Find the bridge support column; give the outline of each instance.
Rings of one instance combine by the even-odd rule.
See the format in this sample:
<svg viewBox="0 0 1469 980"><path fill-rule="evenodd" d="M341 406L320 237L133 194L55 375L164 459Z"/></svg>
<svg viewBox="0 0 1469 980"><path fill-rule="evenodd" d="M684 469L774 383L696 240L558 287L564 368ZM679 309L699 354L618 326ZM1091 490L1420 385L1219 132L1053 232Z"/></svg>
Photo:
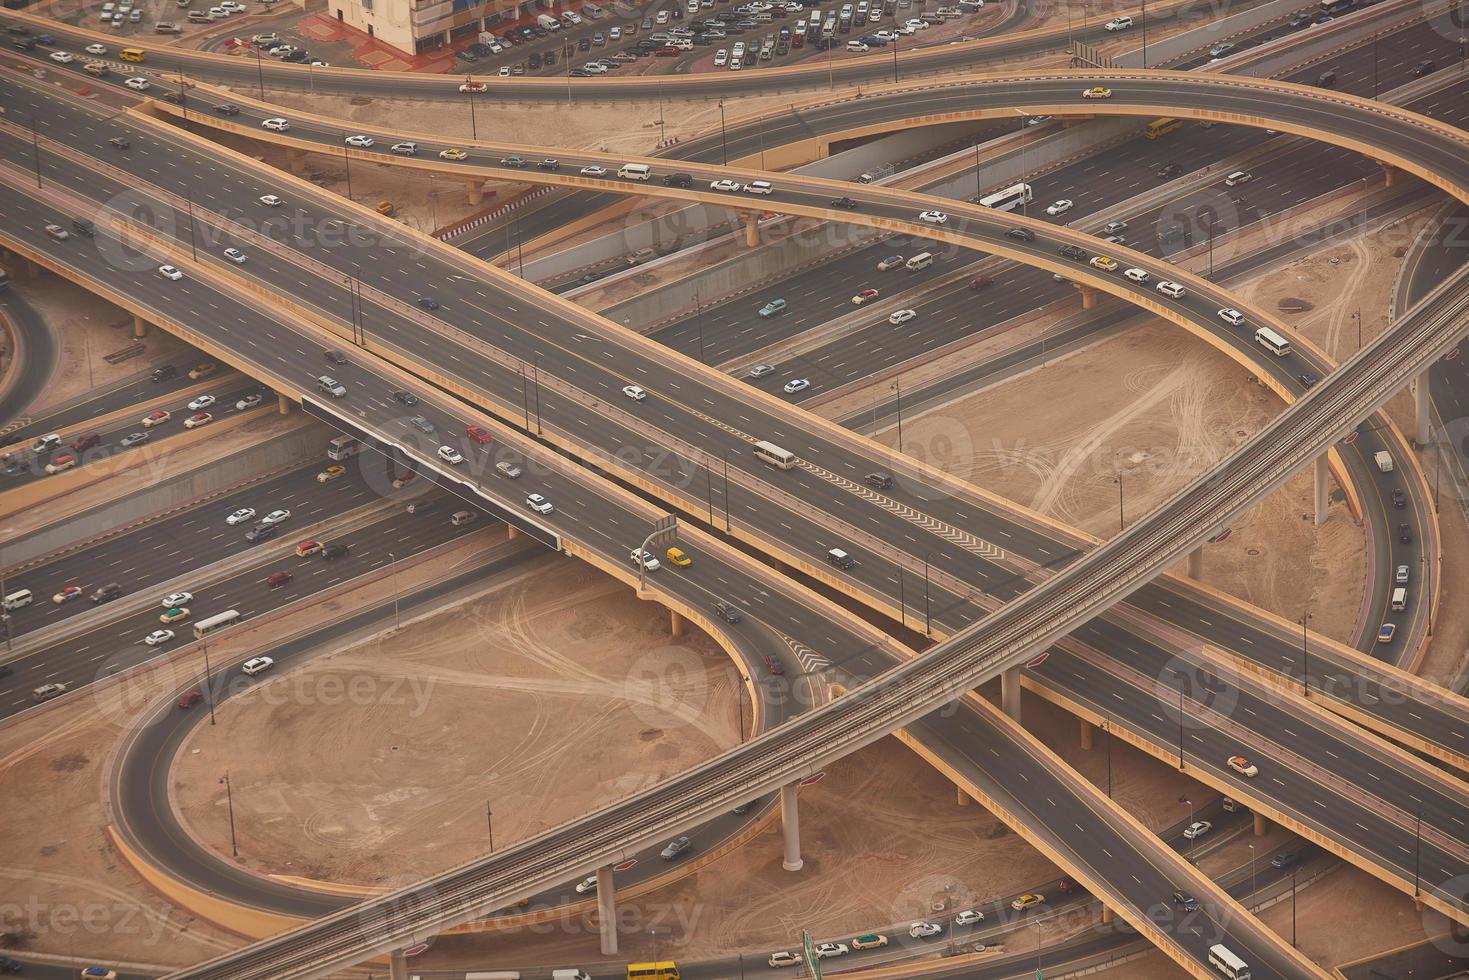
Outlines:
<svg viewBox="0 0 1469 980"><path fill-rule="evenodd" d="M970 797L961 786L956 786L956 804L961 807L966 807L970 805L971 801Z"/></svg>
<svg viewBox="0 0 1469 980"><path fill-rule="evenodd" d="M1079 723L1079 737L1081 750L1090 751L1094 746L1094 740L1095 726L1084 719L1078 719Z"/></svg>
<svg viewBox="0 0 1469 980"><path fill-rule="evenodd" d="M1377 161L1379 166L1382 168L1384 175L1384 186L1389 187L1394 186L1398 168L1381 161Z"/></svg>
<svg viewBox="0 0 1469 980"><path fill-rule="evenodd" d="M1076 284L1076 287L1080 293L1081 297L1083 310L1090 310L1096 307L1098 299L1098 294L1097 290L1089 286L1081 284Z"/></svg>
<svg viewBox="0 0 1469 980"><path fill-rule="evenodd" d="M144 338L147 334L148 322L135 315L133 317L133 338Z"/></svg>
<svg viewBox="0 0 1469 980"><path fill-rule="evenodd" d="M597 904L601 951L603 955L616 955L618 951L617 920L614 882L612 867L608 865L598 868L596 873L597 883Z"/></svg>
<svg viewBox="0 0 1469 980"><path fill-rule="evenodd" d="M1202 578L1204 554L1202 544L1191 551L1187 557L1186 573L1188 577L1197 580Z"/></svg>
<svg viewBox="0 0 1469 980"><path fill-rule="evenodd" d="M684 636L686 632L686 619L677 611L670 609L670 630L671 636L676 638Z"/></svg>
<svg viewBox="0 0 1469 980"><path fill-rule="evenodd" d="M748 212L743 215L746 247L755 248L760 244L759 221L759 214L752 212Z"/></svg>
<svg viewBox="0 0 1469 980"><path fill-rule="evenodd" d="M1257 812L1253 814L1253 832L1255 837L1262 837L1267 833L1268 827L1268 823L1267 818Z"/></svg>
<svg viewBox="0 0 1469 980"><path fill-rule="evenodd" d="M1102 924L1109 924L1113 922L1115 918L1115 913L1111 907L1103 905L1101 918Z"/></svg>
<svg viewBox="0 0 1469 980"><path fill-rule="evenodd" d="M278 412L282 415L289 415L291 408L291 401L285 394L278 394Z"/></svg>
<svg viewBox="0 0 1469 980"><path fill-rule="evenodd" d="M482 203L483 199L483 188L484 182L482 178L468 178L466 182L467 203L472 206L476 206Z"/></svg>
<svg viewBox="0 0 1469 980"><path fill-rule="evenodd" d="M1427 446L1432 439L1429 372L1425 371L1415 379L1413 385L1416 425L1415 438L1419 446Z"/></svg>
<svg viewBox="0 0 1469 980"><path fill-rule="evenodd" d="M506 540L509 541L515 540L520 534L520 533L517 527L511 524L506 524Z"/></svg>
<svg viewBox="0 0 1469 980"><path fill-rule="evenodd" d="M389 958L390 980L408 980L408 972L405 953L401 948L390 951Z"/></svg>
<svg viewBox="0 0 1469 980"><path fill-rule="evenodd" d="M1328 457L1324 454L1316 458L1314 465L1314 488L1315 524L1319 526L1325 523L1328 517L1330 475L1329 474Z"/></svg>
<svg viewBox="0 0 1469 980"><path fill-rule="evenodd" d="M306 166L306 159L307 155L306 151L294 148L287 148L287 164L289 172L296 174L304 173Z"/></svg>
<svg viewBox="0 0 1469 980"><path fill-rule="evenodd" d="M1011 667L1002 672L1001 679L1001 694L1002 708L1005 714L1018 724L1022 723L1021 708L1021 680L1019 667Z"/></svg>
<svg viewBox="0 0 1469 980"><path fill-rule="evenodd" d="M793 872L801 870L804 862L800 854L799 820L797 794L798 784L787 784L781 787L780 795L783 842L784 849L782 867L787 871Z"/></svg>

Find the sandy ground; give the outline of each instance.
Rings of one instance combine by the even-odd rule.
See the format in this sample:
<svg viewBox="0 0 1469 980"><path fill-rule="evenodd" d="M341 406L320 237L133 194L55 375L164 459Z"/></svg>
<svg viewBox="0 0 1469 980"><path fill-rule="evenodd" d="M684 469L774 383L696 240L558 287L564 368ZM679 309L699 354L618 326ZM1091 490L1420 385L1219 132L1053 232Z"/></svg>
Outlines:
<svg viewBox="0 0 1469 980"><path fill-rule="evenodd" d="M30 714L0 726L0 792L6 800L6 827L24 831L0 836L0 948L37 951L91 960L168 964L188 963L238 944L238 940L162 899L124 864L104 833L112 818L105 798L111 754L126 731L155 701L203 671L195 653L64 705L63 709ZM244 626L211 644L211 658L216 666L321 618L321 607L311 607L254 632ZM493 529L463 538L454 552L399 571L399 584L403 589L450 574L458 563L501 540ZM392 595L391 578L385 577L330 602L330 611L345 613Z"/></svg>
<svg viewBox="0 0 1469 980"><path fill-rule="evenodd" d="M1234 362L1171 325L1157 322L1113 336L1027 373L904 422L904 450L1012 500L1104 538L1118 532L1118 475L1128 521L1135 520L1212 466L1281 410L1279 400ZM1318 630L1341 639L1349 633L1363 588L1362 535L1352 521L1334 520L1319 528L1300 516L1310 510L1310 479L1301 476L1233 523L1232 537L1207 549L1204 581L1283 615L1298 616L1303 602L1310 602ZM895 428L876 436L887 445L896 444Z"/></svg>
<svg viewBox="0 0 1469 980"><path fill-rule="evenodd" d="M61 402L135 374L153 362L187 350L188 345L163 331L153 330L139 342L132 337L132 319L129 313L50 274L44 274L34 281L18 284L17 288L45 321L57 340L58 357L55 369L44 391L28 409L35 414ZM104 357L132 347L136 343L143 344L141 353L111 365Z"/></svg>
<svg viewBox="0 0 1469 980"><path fill-rule="evenodd" d="M495 845L503 847L695 765L738 741L736 674L721 648L699 630L670 641L666 612L582 563L562 562L395 636L339 651L283 678L276 686L226 703L217 728L199 728L174 770L178 806L195 833L228 850L229 828L220 771L230 770L242 865L259 870L369 886L431 873L485 853L487 801L493 806ZM331 700L308 696L349 680L383 692L402 684L397 697Z"/></svg>

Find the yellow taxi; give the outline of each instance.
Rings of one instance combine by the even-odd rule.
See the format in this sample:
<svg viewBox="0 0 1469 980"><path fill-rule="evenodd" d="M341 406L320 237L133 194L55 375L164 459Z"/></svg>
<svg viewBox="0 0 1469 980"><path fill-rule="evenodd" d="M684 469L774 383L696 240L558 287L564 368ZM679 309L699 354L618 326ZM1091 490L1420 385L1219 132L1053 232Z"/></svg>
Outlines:
<svg viewBox="0 0 1469 980"><path fill-rule="evenodd" d="M336 479L344 475L346 471L344 466L333 465L326 468L321 472L316 477L318 483L325 483Z"/></svg>
<svg viewBox="0 0 1469 980"><path fill-rule="evenodd" d="M438 155L440 159L452 161L461 161L467 159L468 155L466 151L456 148L450 148L441 151Z"/></svg>
<svg viewBox="0 0 1469 980"><path fill-rule="evenodd" d="M1116 260L1109 257L1099 255L1091 258L1089 264L1093 267L1102 271L1111 272L1115 271L1119 268L1119 264Z"/></svg>
<svg viewBox="0 0 1469 980"><path fill-rule="evenodd" d="M202 362L191 369L188 373L189 378L195 380L210 376L216 372L218 368L217 364L213 362Z"/></svg>
<svg viewBox="0 0 1469 980"><path fill-rule="evenodd" d="M1083 91L1082 96L1085 99L1108 99L1113 95L1112 90L1102 86L1095 86Z"/></svg>

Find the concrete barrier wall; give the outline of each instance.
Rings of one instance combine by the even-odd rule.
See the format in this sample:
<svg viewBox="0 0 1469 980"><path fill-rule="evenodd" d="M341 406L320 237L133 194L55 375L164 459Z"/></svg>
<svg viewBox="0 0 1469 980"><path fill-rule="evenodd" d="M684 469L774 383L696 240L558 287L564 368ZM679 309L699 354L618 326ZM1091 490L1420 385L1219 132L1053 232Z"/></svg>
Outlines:
<svg viewBox="0 0 1469 980"><path fill-rule="evenodd" d="M312 422L272 440L245 448L228 457L165 479L158 484L106 504L61 524L45 528L5 543L4 558L6 567L11 568L118 528L126 528L150 517L180 508L202 498L248 481L259 475L314 460L325 461L325 446L335 432L327 426Z"/></svg>

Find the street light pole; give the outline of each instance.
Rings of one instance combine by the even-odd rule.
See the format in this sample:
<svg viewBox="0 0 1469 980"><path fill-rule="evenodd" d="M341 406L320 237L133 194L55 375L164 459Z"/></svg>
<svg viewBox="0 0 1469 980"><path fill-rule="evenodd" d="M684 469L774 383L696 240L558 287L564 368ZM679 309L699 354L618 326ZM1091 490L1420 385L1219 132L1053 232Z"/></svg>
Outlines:
<svg viewBox="0 0 1469 980"><path fill-rule="evenodd" d="M1147 69L1147 25L1146 0L1143 0L1141 7L1142 35L1142 68Z"/></svg>
<svg viewBox="0 0 1469 980"><path fill-rule="evenodd" d="M401 629L400 610L399 606L400 598L399 588L396 576L396 559L393 553L389 551L388 555L390 562L390 572L392 579L392 584L394 601L395 623L395 631Z"/></svg>
<svg viewBox="0 0 1469 980"><path fill-rule="evenodd" d="M208 656L207 643L201 645L205 663L206 672L204 693L209 706L210 722L211 726L216 725L215 712L215 700L212 688L212 672Z"/></svg>
<svg viewBox="0 0 1469 980"><path fill-rule="evenodd" d="M32 112L31 119L31 125L33 141L33 152L34 164L38 189L42 188L41 170L37 121L36 115Z"/></svg>
<svg viewBox="0 0 1469 980"><path fill-rule="evenodd" d="M1251 875L1252 885L1250 897L1252 903L1257 892L1256 849L1255 844L1251 843L1247 845L1251 853ZM1250 906L1246 905L1247 911Z"/></svg>
<svg viewBox="0 0 1469 980"><path fill-rule="evenodd" d="M1179 724L1178 745L1179 767L1180 772L1185 771L1184 744L1185 712L1185 698L1184 675L1179 671L1175 670L1175 675L1179 683Z"/></svg>
<svg viewBox="0 0 1469 980"><path fill-rule="evenodd" d="M900 381L896 378L893 383L893 387L895 392L895 404L897 415L897 447L899 454L903 451L902 447L903 443L902 424L901 397Z"/></svg>
<svg viewBox="0 0 1469 980"><path fill-rule="evenodd" d="M192 257L194 261L198 261L194 213L192 207L191 189L186 188L185 193L189 227L189 233Z"/></svg>
<svg viewBox="0 0 1469 980"><path fill-rule="evenodd" d="M1303 661L1302 674L1303 696L1309 699L1310 695L1309 676L1309 660L1307 626L1308 622L1314 617L1304 610L1300 621L1302 628L1302 653Z"/></svg>
<svg viewBox="0 0 1469 980"><path fill-rule="evenodd" d="M232 786L227 769L221 781L226 787L232 852L232 856L238 857L236 829L232 800Z"/></svg>
<svg viewBox="0 0 1469 980"><path fill-rule="evenodd" d="M494 850L493 829L493 815L491 805L487 801L486 809L488 834L490 851L493 855Z"/></svg>
<svg viewBox="0 0 1469 980"><path fill-rule="evenodd" d="M722 161L724 165L728 165L727 141L727 137L725 117L725 102L722 97L719 101L719 105L721 124L721 139Z"/></svg>
<svg viewBox="0 0 1469 980"><path fill-rule="evenodd" d="M353 195L350 168L350 146L345 142L346 138L345 132L343 132L343 144L344 160L346 175L346 191L349 201L353 201Z"/></svg>
<svg viewBox="0 0 1469 980"><path fill-rule="evenodd" d="M472 86L472 79L466 82L470 87L467 93L469 100L469 105L471 113L472 135L472 139L477 140L477 124L475 104L474 93Z"/></svg>
<svg viewBox="0 0 1469 980"><path fill-rule="evenodd" d="M1120 532L1125 531L1124 488L1121 473L1115 476L1114 480L1118 487L1119 495L1119 526Z"/></svg>

